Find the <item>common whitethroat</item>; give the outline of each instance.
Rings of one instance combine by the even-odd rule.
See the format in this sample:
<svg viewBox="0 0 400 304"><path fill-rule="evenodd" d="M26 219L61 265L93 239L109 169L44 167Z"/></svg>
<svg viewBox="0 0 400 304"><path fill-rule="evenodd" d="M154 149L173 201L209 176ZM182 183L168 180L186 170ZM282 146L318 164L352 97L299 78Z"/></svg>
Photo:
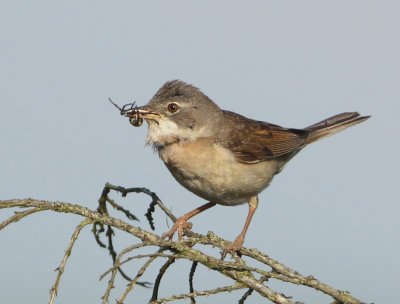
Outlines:
<svg viewBox="0 0 400 304"><path fill-rule="evenodd" d="M348 112L336 115L303 129L286 128L260 121L253 120L232 112L223 110L197 88L176 79L164 84L146 106L135 107L132 103L121 108L121 114L128 117L133 125L140 126L144 118L148 124L147 144L152 145L175 179L185 188L209 202L178 218L169 232L163 234L162 238L172 239L174 233L178 230L178 239L182 240L183 230L190 224L186 221L197 214L218 204L232 206L248 202L249 210L243 229L236 239L226 247L222 254L237 252L242 247L247 229L258 204L258 194L269 185L274 176L282 170L286 163L308 144L329 136L368 119L370 115L361 117L357 112Z"/></svg>

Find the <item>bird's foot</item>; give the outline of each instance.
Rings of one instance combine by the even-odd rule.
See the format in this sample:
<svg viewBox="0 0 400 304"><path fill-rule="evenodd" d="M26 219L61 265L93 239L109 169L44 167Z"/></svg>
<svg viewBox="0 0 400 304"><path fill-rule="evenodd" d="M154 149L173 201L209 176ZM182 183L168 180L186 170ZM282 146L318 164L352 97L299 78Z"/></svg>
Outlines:
<svg viewBox="0 0 400 304"><path fill-rule="evenodd" d="M183 230L187 230L186 229L190 230L192 227L192 223L186 221L186 219L183 215L182 217L178 218L171 229L167 232L162 235L161 239L165 239L168 238L168 240L172 240L173 236L174 235L177 230L178 232L178 240L181 241L183 237Z"/></svg>
<svg viewBox="0 0 400 304"><path fill-rule="evenodd" d="M228 244L222 252L221 255L221 259L223 260L228 253L232 255L232 257L235 253L239 255L238 252L241 249L244 242L244 236L240 235L234 240L234 241Z"/></svg>

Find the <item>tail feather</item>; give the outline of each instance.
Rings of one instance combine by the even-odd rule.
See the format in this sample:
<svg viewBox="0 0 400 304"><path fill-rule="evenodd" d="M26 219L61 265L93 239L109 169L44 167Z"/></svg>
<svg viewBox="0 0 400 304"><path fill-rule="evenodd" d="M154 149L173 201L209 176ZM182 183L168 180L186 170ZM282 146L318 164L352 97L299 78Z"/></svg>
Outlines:
<svg viewBox="0 0 400 304"><path fill-rule="evenodd" d="M306 140L305 145L321 139L327 137L343 130L349 127L357 124L367 120L371 116L360 116L360 114L356 112L348 112L336 115L324 120L310 126L306 128L310 133Z"/></svg>

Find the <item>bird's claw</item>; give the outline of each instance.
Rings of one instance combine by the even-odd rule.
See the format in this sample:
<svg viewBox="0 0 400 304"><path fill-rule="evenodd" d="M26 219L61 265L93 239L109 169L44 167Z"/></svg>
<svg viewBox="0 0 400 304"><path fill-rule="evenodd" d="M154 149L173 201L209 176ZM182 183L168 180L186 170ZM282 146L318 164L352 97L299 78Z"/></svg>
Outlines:
<svg viewBox="0 0 400 304"><path fill-rule="evenodd" d="M174 235L177 230L178 232L178 240L181 241L183 237L183 230L187 230L186 229L190 230L192 227L192 223L188 222L186 222L186 219L182 217L180 218L178 218L171 229L167 232L162 235L161 239L163 240L167 238L169 239L167 240L172 240L173 236Z"/></svg>
<svg viewBox="0 0 400 304"><path fill-rule="evenodd" d="M235 240L227 245L224 249L221 254L221 260L223 260L228 253L232 255L232 257L235 253L238 255L239 255L239 251L242 247L244 240L244 236L243 238L240 234Z"/></svg>

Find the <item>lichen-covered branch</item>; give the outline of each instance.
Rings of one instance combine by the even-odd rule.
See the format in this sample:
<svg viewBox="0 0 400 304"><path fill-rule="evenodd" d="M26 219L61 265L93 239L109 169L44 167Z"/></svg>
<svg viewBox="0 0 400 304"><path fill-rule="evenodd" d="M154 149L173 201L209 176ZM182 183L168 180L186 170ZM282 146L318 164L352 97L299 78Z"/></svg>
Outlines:
<svg viewBox="0 0 400 304"><path fill-rule="evenodd" d="M236 283L236 284L228 286L221 287L210 290L199 291L195 291L185 294L181 294L156 300L152 300L148 303L151 304L159 304L172 301L181 299L194 298L200 296L207 296L224 292L229 292L240 289L243 289L244 287L243 285Z"/></svg>
<svg viewBox="0 0 400 304"><path fill-rule="evenodd" d="M123 250L113 258L113 267L101 277L110 275L109 283L103 298L103 304L108 301L111 290L115 283L115 276L122 265L134 260L146 257L149 259L142 266L119 299L117 303L122 303L128 293L132 291L133 287L144 272L149 272L152 262L157 259L167 259L156 278L150 303L162 303L185 298L193 299L202 296L239 289L247 289L248 291L242 298L242 304L252 292L256 292L273 303L293 303L292 299L269 287L265 282L269 279L274 279L293 284L301 285L321 291L330 296L338 303L359 304L363 303L347 292L338 290L322 282L311 276L304 276L271 258L267 255L255 249L242 248L240 251L242 258L235 256L235 261L225 261L194 248L195 243L223 250L228 243L211 232L206 235L200 235L189 231L185 232L188 237L179 242L174 242L162 240L156 235L115 217L109 215L105 205L107 202L130 219L134 220L135 216L108 197L110 190L118 190L123 196L131 192L139 192L148 194L152 199L151 208L146 216L151 223L152 219L151 214L157 206L173 220L176 219L153 192L145 188L123 188L107 184L101 195L99 210L94 211L79 205L65 203L31 199L19 199L0 201L0 209L19 208L30 208L24 211L20 212L0 223L0 230L11 224L33 213L48 210L65 213L71 213L84 217L83 221L75 230L60 267L56 282L52 290L52 295L56 294L58 284L67 259L71 253L72 247L82 228L89 223L97 223L98 227L103 228L104 226L129 233L137 238L137 243ZM234 285L223 287L216 286L214 290L202 291L194 290L192 281L190 282L190 292L158 299L158 287L164 274L176 259L184 259L208 268L232 279ZM150 246L160 248L157 252L152 254L127 257L122 261L122 257L137 249ZM264 264L266 268L255 268L247 265L246 259L253 259ZM97 241L100 242L101 229L95 231ZM190 281L193 280L194 269L190 273Z"/></svg>
<svg viewBox="0 0 400 304"><path fill-rule="evenodd" d="M63 274L65 266L70 255L72 251L73 246L78 237L80 232L84 227L92 222L90 219L85 219L78 225L74 231L69 244L65 252L64 256L60 265L57 269L58 272L56 280L53 286L50 291L50 297L49 304L52 304L56 295L57 295L58 288L62 274Z"/></svg>

